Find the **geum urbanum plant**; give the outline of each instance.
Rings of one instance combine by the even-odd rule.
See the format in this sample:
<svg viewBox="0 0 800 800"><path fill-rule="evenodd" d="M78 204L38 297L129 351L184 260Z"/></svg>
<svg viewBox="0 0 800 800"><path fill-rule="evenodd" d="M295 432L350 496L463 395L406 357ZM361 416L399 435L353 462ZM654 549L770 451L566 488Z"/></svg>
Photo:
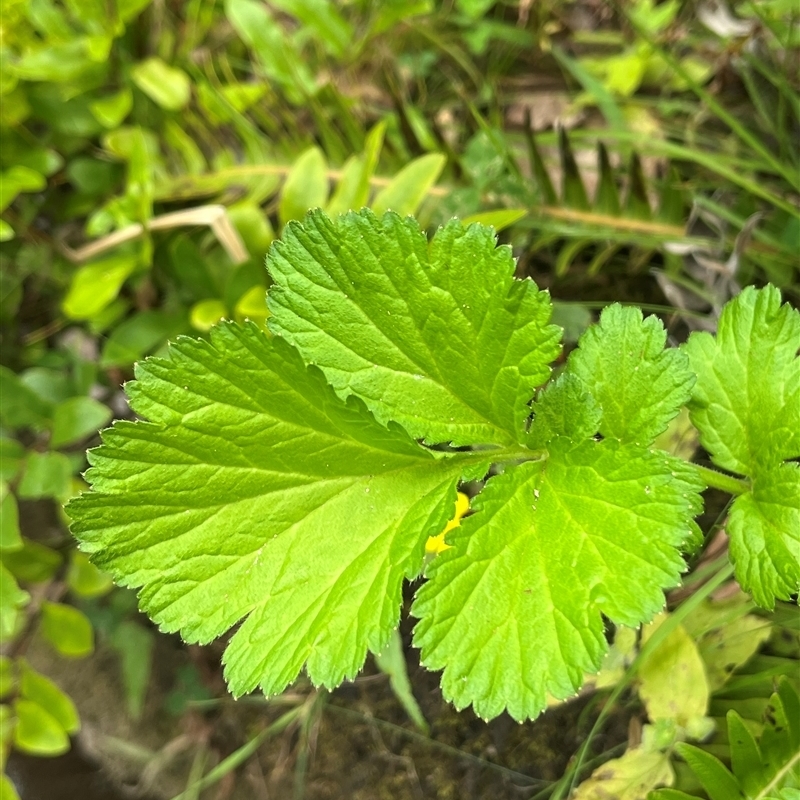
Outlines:
<svg viewBox="0 0 800 800"><path fill-rule="evenodd" d="M133 408L144 421L118 421L90 455L92 489L67 506L80 547L122 584L140 589L140 605L164 631L179 631L186 641L206 643L238 625L224 654L226 680L236 696L260 687L268 696L281 692L305 669L313 684L333 687L358 673L368 652L379 653L399 621L402 580L425 577L413 603L414 640L426 668L442 671L443 694L460 708L470 705L485 719L507 711L518 720L538 716L549 699L574 695L588 672L597 671L607 647L603 618L630 627L651 619L665 605L664 590L677 585L686 566L682 552L697 545L703 488L714 485L735 495L727 528L738 580L763 608L792 596L800 582L800 465L800 342L800 314L782 302L777 288L746 289L723 310L717 337L695 333L682 348L667 349L661 322L634 309L611 305L584 335L558 378L548 381L562 331L550 323L551 299L530 280L516 280L510 249L497 246L491 229L450 221L429 242L414 219L362 211L330 219L319 211L290 226L268 255L271 336L252 324L221 323L207 341L179 338L165 357L144 360L128 390ZM690 464L653 447L653 441L685 403L714 463L732 475ZM450 547L426 564L425 545L452 517L459 482L491 475L460 526L447 533Z"/></svg>

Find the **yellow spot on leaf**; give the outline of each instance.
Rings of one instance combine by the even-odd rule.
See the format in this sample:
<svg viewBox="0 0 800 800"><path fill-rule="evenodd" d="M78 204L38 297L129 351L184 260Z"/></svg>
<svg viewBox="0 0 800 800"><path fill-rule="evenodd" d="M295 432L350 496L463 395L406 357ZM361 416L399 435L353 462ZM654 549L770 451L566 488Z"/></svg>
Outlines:
<svg viewBox="0 0 800 800"><path fill-rule="evenodd" d="M445 541L446 534L453 529L459 526L461 519L469 509L469 499L467 495L459 491L457 495L455 515L447 524L442 532L435 536L429 537L426 543L426 554L435 555L451 547Z"/></svg>

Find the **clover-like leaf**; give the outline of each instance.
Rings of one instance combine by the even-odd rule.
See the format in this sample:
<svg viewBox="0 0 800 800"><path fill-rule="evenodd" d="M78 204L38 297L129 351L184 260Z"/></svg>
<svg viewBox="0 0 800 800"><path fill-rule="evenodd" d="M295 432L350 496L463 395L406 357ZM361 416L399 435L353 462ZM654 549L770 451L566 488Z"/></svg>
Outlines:
<svg viewBox="0 0 800 800"><path fill-rule="evenodd" d="M689 397L694 380L686 355L678 349L664 349L667 334L660 320L653 316L643 319L640 309L614 304L604 309L597 325L590 328L581 336L578 347L569 357L568 372L579 377L590 394L603 410L599 430L605 437L648 445L663 431Z"/></svg>
<svg viewBox="0 0 800 800"><path fill-rule="evenodd" d="M431 442L514 444L524 435L529 402L536 387L544 383L550 374L549 363L558 355L560 330L548 322L551 310L548 293L539 291L531 280L514 280L514 263L509 248L497 247L492 230L479 225L464 226L455 219L439 230L429 243L416 221L388 212L379 218L367 209L331 220L320 212L311 213L302 224L289 224L281 242L274 244L266 261L274 282L269 294L270 329L296 346L307 363L318 364L340 396L359 395L380 422L397 421L415 437Z"/></svg>
<svg viewBox="0 0 800 800"><path fill-rule="evenodd" d="M610 440L573 443L561 438L549 442L547 460L527 462L491 479L472 506L478 511L450 533L451 548L435 558L411 611L419 620L414 643L422 649L422 662L430 669L444 669L442 688L459 709L471 703L479 715L491 718L505 709L517 720L535 716L545 708L548 694L561 698L572 695L582 683L585 672L597 671L607 649L601 613L619 624L634 626L653 617L664 605L663 589L676 585L684 565L679 548L690 532L690 521L700 508L699 485L687 474L674 474L672 459L631 444Z"/></svg>
<svg viewBox="0 0 800 800"><path fill-rule="evenodd" d="M762 465L774 465L800 455L800 312L781 302L780 291L772 285L759 290L749 286L722 310L716 338L707 333L694 332L684 347L698 378L693 390L690 408L692 421L700 433L700 440L716 464L725 469L752 477Z"/></svg>
<svg viewBox="0 0 800 800"><path fill-rule="evenodd" d="M452 511L460 469L457 460L474 461L474 457L437 458L396 428L382 428L358 403L339 400L317 370L307 370L295 350L250 325L223 324L211 332L211 343L183 338L171 346L168 359L149 359L137 368L137 382L128 388L135 411L150 421L119 422L103 436L104 445L90 453L92 491L68 504L75 535L96 564L125 585L140 588L140 606L166 631L180 631L187 641L208 642L241 621L225 652L226 676L235 695L261 686L268 695L281 691L305 665L313 682L332 687L361 668L368 648L378 653L399 619L401 580L421 570L427 536L440 532Z"/></svg>

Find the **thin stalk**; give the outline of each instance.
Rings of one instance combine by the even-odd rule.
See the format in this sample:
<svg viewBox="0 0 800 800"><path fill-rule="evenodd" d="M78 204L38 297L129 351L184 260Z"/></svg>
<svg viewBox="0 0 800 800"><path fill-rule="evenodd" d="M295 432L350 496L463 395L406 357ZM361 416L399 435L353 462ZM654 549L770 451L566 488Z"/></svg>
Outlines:
<svg viewBox="0 0 800 800"><path fill-rule="evenodd" d="M777 789L782 781L800 760L800 750L790 758L790 759L775 775L771 781L756 795L754 800L764 800L770 796L773 790Z"/></svg>
<svg viewBox="0 0 800 800"><path fill-rule="evenodd" d="M306 706L290 710L259 734L222 761L201 779L176 796L171 800L189 800L199 792L223 779L225 775L237 768L249 759L268 738L283 731L293 723L306 711Z"/></svg>
<svg viewBox="0 0 800 800"><path fill-rule="evenodd" d="M736 478L696 464L692 465L706 485L710 487L719 489L733 495L739 495L750 491L751 487L749 481Z"/></svg>

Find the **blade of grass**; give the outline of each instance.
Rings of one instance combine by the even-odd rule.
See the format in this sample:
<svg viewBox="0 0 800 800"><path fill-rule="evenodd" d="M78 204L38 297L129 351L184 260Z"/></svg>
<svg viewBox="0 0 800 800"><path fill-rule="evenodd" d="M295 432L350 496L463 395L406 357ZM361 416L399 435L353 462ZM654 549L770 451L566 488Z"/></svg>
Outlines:
<svg viewBox="0 0 800 800"><path fill-rule="evenodd" d="M647 194L646 180L644 176L640 159L634 150L631 154L628 175L628 184L626 202L626 214L631 217L649 222L652 218L652 211Z"/></svg>
<svg viewBox="0 0 800 800"><path fill-rule="evenodd" d="M652 35L636 21L625 6L615 2L618 12L625 17L638 36L652 48L686 84L691 90L708 108L721 121L768 164L793 188L800 190L800 178L766 148L760 140L714 98L691 74L672 53L660 45Z"/></svg>
<svg viewBox="0 0 800 800"><path fill-rule="evenodd" d="M565 206L582 211L590 211L590 205L583 180L572 150L568 135L563 127L559 127L559 154L561 159L562 175L562 201Z"/></svg>
<svg viewBox="0 0 800 800"><path fill-rule="evenodd" d="M571 74L580 85L593 96L612 130L622 131L628 129L623 113L612 94L600 81L593 76L575 59L569 56L557 45L552 45L551 51L561 67Z"/></svg>
<svg viewBox="0 0 800 800"><path fill-rule="evenodd" d="M268 738L282 732L302 716L307 707L303 706L289 711L248 742L222 761L201 779L176 796L171 800L189 800L199 792L219 782L229 773L237 768L248 760Z"/></svg>
<svg viewBox="0 0 800 800"><path fill-rule="evenodd" d="M462 98L467 106L471 114L482 131L487 137L497 153L503 160L509 169L516 177L521 178L522 174L516 158L511 148L499 129L488 122L475 105L467 96L462 93Z"/></svg>
<svg viewBox="0 0 800 800"><path fill-rule="evenodd" d="M602 142L598 142L598 166L599 178L595 198L595 211L614 217L620 216L621 208L619 195L613 170L609 158L607 149Z"/></svg>
<svg viewBox="0 0 800 800"><path fill-rule="evenodd" d="M549 174L545 166L534 135L530 109L526 109L525 116L525 133L532 174L537 185L541 192L545 206L555 206L558 202L558 198Z"/></svg>
<svg viewBox="0 0 800 800"><path fill-rule="evenodd" d="M674 160L681 160L695 163L722 177L753 195L765 200L774 206L800 218L800 208L796 207L776 194L763 184L745 174L732 166L726 166L724 156L719 153L705 152L689 147L662 140L651 138L647 143L648 155L662 155Z"/></svg>

